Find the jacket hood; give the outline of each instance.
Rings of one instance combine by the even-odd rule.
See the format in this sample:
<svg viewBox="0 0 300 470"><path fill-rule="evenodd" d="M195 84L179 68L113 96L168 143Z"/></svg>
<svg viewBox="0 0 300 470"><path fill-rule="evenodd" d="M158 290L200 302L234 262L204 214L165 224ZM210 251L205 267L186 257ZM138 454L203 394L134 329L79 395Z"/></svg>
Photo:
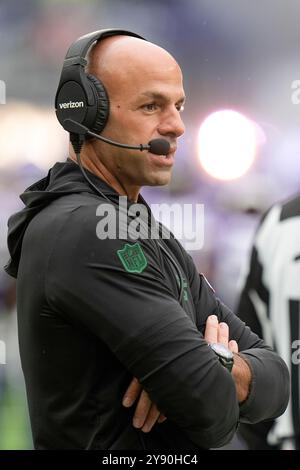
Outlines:
<svg viewBox="0 0 300 470"><path fill-rule="evenodd" d="M25 205L25 208L11 216L8 221L8 240L7 238L8 247L11 258L4 269L10 276L17 277L18 269L21 253L22 243L25 232L31 220L44 208L57 198L74 193L86 192L95 193L83 176L78 165L69 159L66 162L56 163L49 171L47 176L33 184L20 195L20 198ZM91 180L104 194L112 196L113 195L118 196L116 191L95 175L85 170Z"/></svg>

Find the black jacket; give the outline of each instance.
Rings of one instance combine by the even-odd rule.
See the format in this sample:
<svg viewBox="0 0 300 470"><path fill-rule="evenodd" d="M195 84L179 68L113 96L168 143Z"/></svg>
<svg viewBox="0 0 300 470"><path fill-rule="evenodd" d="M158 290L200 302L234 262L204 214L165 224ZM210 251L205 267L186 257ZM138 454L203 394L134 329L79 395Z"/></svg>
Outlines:
<svg viewBox="0 0 300 470"><path fill-rule="evenodd" d="M222 446L229 441L235 432L238 421L255 422L280 415L286 409L289 393L288 373L284 362L219 300L203 276L199 275L191 258L174 237L166 240L146 239L99 239L96 234L98 205L109 202L95 193L83 178L77 165L70 161L54 165L46 178L31 186L21 197L27 208L10 218L8 241L11 259L5 270L17 278L17 301L20 353L26 384L34 443L36 449L146 449L161 450L196 449ZM233 379L204 340L203 335L206 319L211 313L229 324L231 339L236 339L252 368L253 381L250 395L246 403L239 407ZM133 376L137 377L153 401L168 418L164 423L155 425L151 432L146 434L132 426L133 407L126 410L120 401ZM118 194L95 175L88 174L118 210ZM184 291L179 303L178 279L170 255L180 267ZM131 269L135 262L130 251L133 245L138 248L137 271ZM139 200L151 212L141 196Z"/></svg>

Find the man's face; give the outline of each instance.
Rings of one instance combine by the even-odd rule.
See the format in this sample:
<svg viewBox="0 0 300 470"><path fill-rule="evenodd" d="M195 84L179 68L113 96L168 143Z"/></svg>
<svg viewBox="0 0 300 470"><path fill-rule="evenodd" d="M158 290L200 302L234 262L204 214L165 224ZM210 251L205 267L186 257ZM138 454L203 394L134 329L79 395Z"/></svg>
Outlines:
<svg viewBox="0 0 300 470"><path fill-rule="evenodd" d="M181 71L176 62L170 60L165 63L150 61L149 67L134 67L126 73L121 70L118 78L109 84L105 84L108 89L110 101L110 113L108 122L102 135L122 143L132 145L147 144L151 139L163 138L169 141L171 148L169 153L166 157L152 154L148 151L128 150L113 147L98 141L95 144L97 150L109 171L122 183L133 186L156 185L165 185L170 181L171 173L174 162L177 143L177 138L183 134L184 126L181 117L184 99L184 94Z"/></svg>

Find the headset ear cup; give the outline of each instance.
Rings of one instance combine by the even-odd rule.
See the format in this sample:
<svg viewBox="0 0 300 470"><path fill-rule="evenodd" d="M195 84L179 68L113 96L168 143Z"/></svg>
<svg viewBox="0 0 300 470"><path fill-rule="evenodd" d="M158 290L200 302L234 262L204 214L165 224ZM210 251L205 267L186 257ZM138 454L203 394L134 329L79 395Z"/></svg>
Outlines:
<svg viewBox="0 0 300 470"><path fill-rule="evenodd" d="M108 95L104 86L100 80L99 80L94 76L88 73L87 78L91 83L91 87L94 93L95 97L96 104L95 105L97 110L96 115L94 121L91 126L90 130L95 133L100 134L104 128L107 122L109 115L109 100Z"/></svg>

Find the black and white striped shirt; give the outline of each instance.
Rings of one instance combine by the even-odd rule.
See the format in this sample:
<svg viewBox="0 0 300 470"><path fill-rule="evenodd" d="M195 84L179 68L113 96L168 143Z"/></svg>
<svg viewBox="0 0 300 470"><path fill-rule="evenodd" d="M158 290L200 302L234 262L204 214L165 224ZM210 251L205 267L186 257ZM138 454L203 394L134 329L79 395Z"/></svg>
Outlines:
<svg viewBox="0 0 300 470"><path fill-rule="evenodd" d="M237 311L238 316L242 319L271 346L275 349L288 365L291 376L291 400L285 413L276 420L273 426L264 437L269 444L279 444L291 437L295 445L299 449L300 435L300 296L300 195L284 203L273 206L263 219L258 229L253 247L249 270ZM272 394L272 389L265 392Z"/></svg>

